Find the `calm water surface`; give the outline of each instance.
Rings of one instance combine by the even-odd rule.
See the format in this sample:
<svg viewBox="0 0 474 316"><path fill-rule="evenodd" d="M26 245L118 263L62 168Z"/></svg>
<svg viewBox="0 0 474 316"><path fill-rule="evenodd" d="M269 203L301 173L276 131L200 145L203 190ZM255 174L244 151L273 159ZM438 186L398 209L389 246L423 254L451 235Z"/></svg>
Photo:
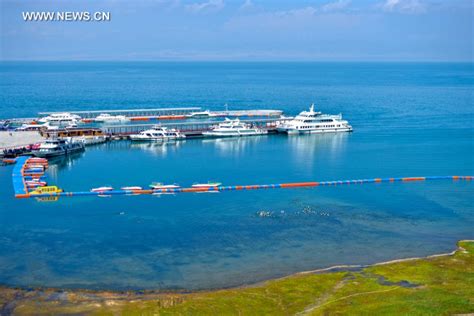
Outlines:
<svg viewBox="0 0 474 316"><path fill-rule="evenodd" d="M85 153L53 162L48 172L49 181L69 190L85 190L99 186L147 185L153 181L174 182L184 185L211 180L220 181L226 185L254 184L396 176L474 174L474 126L473 92L474 78L472 64L224 63L1 63L0 117L33 116L40 110L88 109L193 106L221 110L226 102L231 109L260 108L277 108L294 115L314 101L323 112L344 114L354 127L352 134L292 136L279 135L237 139L189 140L167 145L141 144L120 141L87 148ZM317 188L155 196L87 197L61 200L54 203L39 203L34 200L14 200L11 184L11 167L0 167L0 283L10 285L103 288L183 288L194 289L226 287L337 264L362 264L397 258L424 255L452 250L458 239L474 238L474 183L445 181L420 183L372 184ZM260 211L270 212L270 217L258 217Z"/></svg>

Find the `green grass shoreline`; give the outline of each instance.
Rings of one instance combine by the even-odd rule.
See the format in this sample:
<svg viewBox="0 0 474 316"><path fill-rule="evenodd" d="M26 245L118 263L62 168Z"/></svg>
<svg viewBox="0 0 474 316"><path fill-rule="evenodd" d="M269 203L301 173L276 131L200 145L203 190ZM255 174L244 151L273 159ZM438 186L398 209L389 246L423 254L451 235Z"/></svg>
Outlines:
<svg viewBox="0 0 474 316"><path fill-rule="evenodd" d="M250 286L212 291L187 293L131 292L43 289L28 290L16 288L0 287L0 314L29 315L73 314L110 315L293 315L297 314L316 315L353 314L374 315L446 315L474 313L474 240L458 241L458 247L453 253L420 258L397 260L354 269L349 266L337 268L337 272L326 269L304 272L279 279L264 282Z"/></svg>

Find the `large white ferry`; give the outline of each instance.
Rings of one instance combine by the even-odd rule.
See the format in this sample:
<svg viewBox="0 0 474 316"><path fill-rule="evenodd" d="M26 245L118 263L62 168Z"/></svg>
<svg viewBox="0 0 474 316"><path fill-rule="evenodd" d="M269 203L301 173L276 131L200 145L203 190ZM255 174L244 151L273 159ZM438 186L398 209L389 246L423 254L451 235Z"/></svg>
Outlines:
<svg viewBox="0 0 474 316"><path fill-rule="evenodd" d="M241 123L239 119L231 120L226 117L226 121L213 128L209 131L201 133L206 137L233 137L246 136L263 135L268 133L268 130L252 127L248 124L242 122Z"/></svg>
<svg viewBox="0 0 474 316"><path fill-rule="evenodd" d="M74 114L68 113L54 113L50 115L42 118L38 120L38 122L43 123L66 124L64 123L75 124L82 118L79 116Z"/></svg>
<svg viewBox="0 0 474 316"><path fill-rule="evenodd" d="M183 139L187 137L184 134L174 129L168 129L164 127L156 126L154 128L140 132L140 133L129 136L132 141L161 141L172 140Z"/></svg>
<svg viewBox="0 0 474 316"><path fill-rule="evenodd" d="M314 111L314 105L313 103L308 111L304 111L291 120L283 123L277 127L278 131L290 134L305 133L318 133L341 132L352 132L352 127L347 121L342 119L342 115L329 115Z"/></svg>

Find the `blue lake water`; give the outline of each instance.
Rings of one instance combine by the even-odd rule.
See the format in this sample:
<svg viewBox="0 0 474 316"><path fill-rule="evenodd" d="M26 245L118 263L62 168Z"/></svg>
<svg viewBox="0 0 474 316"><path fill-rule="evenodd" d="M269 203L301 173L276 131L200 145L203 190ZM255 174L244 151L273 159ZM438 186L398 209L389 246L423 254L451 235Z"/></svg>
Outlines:
<svg viewBox="0 0 474 316"><path fill-rule="evenodd" d="M219 110L228 102L230 109L275 108L293 116L313 102L325 113L342 113L355 128L351 134L294 136L273 135L236 139L190 139L173 144L133 144L121 141L90 147L82 154L52 162L48 173L49 181L69 190L85 190L99 186L147 185L153 181L174 182L184 185L211 180L221 181L224 185L258 184L381 177L474 174L474 112L473 99L474 73L472 64L355 63L6 63L0 64L0 117L34 116L39 111L124 108L195 106ZM117 196L110 198L89 197L66 199L50 203L14 199L11 183L11 167L0 167L0 283L10 285L124 289L131 288L179 288L194 289L227 287L338 264L366 264L390 259L433 254L452 250L458 239L474 239L474 183L459 181L354 185L330 187L155 196ZM272 212L270 217L258 217L260 211Z"/></svg>

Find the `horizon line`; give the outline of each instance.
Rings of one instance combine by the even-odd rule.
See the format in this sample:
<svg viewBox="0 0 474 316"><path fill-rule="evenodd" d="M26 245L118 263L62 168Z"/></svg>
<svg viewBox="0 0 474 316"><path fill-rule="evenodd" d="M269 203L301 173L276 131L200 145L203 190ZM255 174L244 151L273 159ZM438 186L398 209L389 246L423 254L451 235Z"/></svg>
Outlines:
<svg viewBox="0 0 474 316"><path fill-rule="evenodd" d="M360 59L345 60L333 59L335 60L327 59L321 60L313 59L315 60L295 59L248 59L250 60L242 59L0 59L0 63L15 62L213 62L217 63L234 62L264 62L273 63L277 62L279 63L283 62L294 63L315 63L319 62L324 63L351 63L355 62L366 63L474 63L474 59L459 59L447 60L441 59L439 60L435 59L431 60L413 59L390 59L382 60L374 59L376 60Z"/></svg>

